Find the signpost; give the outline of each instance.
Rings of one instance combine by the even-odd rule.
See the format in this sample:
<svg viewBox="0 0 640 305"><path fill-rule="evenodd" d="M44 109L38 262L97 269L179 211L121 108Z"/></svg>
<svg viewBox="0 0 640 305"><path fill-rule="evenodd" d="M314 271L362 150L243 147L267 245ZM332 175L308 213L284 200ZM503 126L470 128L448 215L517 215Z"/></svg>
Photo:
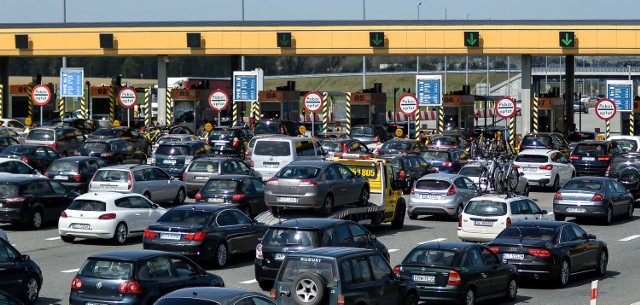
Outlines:
<svg viewBox="0 0 640 305"><path fill-rule="evenodd" d="M209 104L211 108L218 111L218 126L220 126L221 120L221 111L227 108L229 103L229 98L227 94L223 90L217 89L212 92L209 97Z"/></svg>
<svg viewBox="0 0 640 305"><path fill-rule="evenodd" d="M616 111L625 112L629 112L633 111L633 81L629 80L607 80L607 98L615 103L616 107Z"/></svg>
<svg viewBox="0 0 640 305"><path fill-rule="evenodd" d="M417 98L419 102L419 106L441 106L443 98L442 95L442 75L416 75L416 92Z"/></svg>
<svg viewBox="0 0 640 305"><path fill-rule="evenodd" d="M411 119L410 115L414 114L418 110L419 104L418 100L415 95L409 94L405 94L398 100L398 106L401 112L408 115L407 124L407 138L410 138L410 123Z"/></svg>
<svg viewBox="0 0 640 305"><path fill-rule="evenodd" d="M40 113L40 126L42 126L43 122L43 106L47 104L51 99L52 95L52 93L49 87L41 84L34 86L31 93L33 102L37 105L41 106Z"/></svg>
<svg viewBox="0 0 640 305"><path fill-rule="evenodd" d="M130 108L131 108L136 104L138 97L136 91L131 87L124 87L119 91L118 98L119 102L121 106L127 109L127 126L130 127Z"/></svg>
<svg viewBox="0 0 640 305"><path fill-rule="evenodd" d="M516 102L512 98L508 97L502 97L496 101L495 106L495 111L497 115L505 120L505 129L504 136L506 142L510 134L511 136L511 131L508 126L508 119L512 118L516 113ZM509 130L509 133L506 131Z"/></svg>
<svg viewBox="0 0 640 305"><path fill-rule="evenodd" d="M84 81L83 79L84 75L83 68L61 68L60 75L60 97L82 97L84 94Z"/></svg>
<svg viewBox="0 0 640 305"><path fill-rule="evenodd" d="M232 113L233 122L232 126L235 126L238 122L238 117L239 115L237 102L252 102L252 104L258 102L259 91L264 90L264 74L262 70L256 70L252 71L233 71L233 90Z"/></svg>
<svg viewBox="0 0 640 305"><path fill-rule="evenodd" d="M606 121L606 128L605 139L609 138L610 128L610 121L615 115L617 111L616 104L611 99L603 98L596 103L595 107L596 115L601 119Z"/></svg>
<svg viewBox="0 0 640 305"><path fill-rule="evenodd" d="M313 136L315 133L315 114L322 108L323 104L323 99L322 95L318 92L313 91L306 94L303 99L303 105L305 109L311 113L311 135Z"/></svg>

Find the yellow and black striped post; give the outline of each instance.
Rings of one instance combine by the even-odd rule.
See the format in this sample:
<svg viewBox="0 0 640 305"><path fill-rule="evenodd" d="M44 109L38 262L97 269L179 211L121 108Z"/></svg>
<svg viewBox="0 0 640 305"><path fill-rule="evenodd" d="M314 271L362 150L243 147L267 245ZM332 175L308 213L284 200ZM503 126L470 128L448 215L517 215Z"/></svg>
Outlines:
<svg viewBox="0 0 640 305"><path fill-rule="evenodd" d="M239 117L238 114L238 102L235 101L235 99L232 103L232 118L233 122L232 122L231 126L237 126L238 124ZM218 122L219 125L222 122Z"/></svg>
<svg viewBox="0 0 640 305"><path fill-rule="evenodd" d="M116 102L115 93L115 83L112 81L109 88L109 99L110 113L109 111L110 116L110 120L111 126L114 126L114 121L116 120L115 115L115 106Z"/></svg>
<svg viewBox="0 0 640 305"><path fill-rule="evenodd" d="M86 120L87 119L88 119L87 105L86 102L87 98L85 97L87 96L90 89L90 86L86 84L84 93L82 96L80 100L80 110L81 118Z"/></svg>
<svg viewBox="0 0 640 305"><path fill-rule="evenodd" d="M65 98L61 96L58 101L58 107L59 115L61 120L64 120L65 110Z"/></svg>
<svg viewBox="0 0 640 305"><path fill-rule="evenodd" d="M415 119L415 138L419 140L421 128L421 114L420 107L416 107L418 108L416 112Z"/></svg>
<svg viewBox="0 0 640 305"><path fill-rule="evenodd" d="M606 126L605 139L608 139L610 135L610 120L606 120Z"/></svg>
<svg viewBox="0 0 640 305"><path fill-rule="evenodd" d="M328 94L327 92L323 92L323 108L322 106L323 116L322 118L323 122L322 121L323 125L322 129L324 133L328 131L328 122L329 118L328 109ZM314 114L312 113L312 115L316 115Z"/></svg>
<svg viewBox="0 0 640 305"><path fill-rule="evenodd" d="M351 103L352 93L350 92L346 92L346 119L345 130L347 134L350 134L352 124L351 123Z"/></svg>
<svg viewBox="0 0 640 305"><path fill-rule="evenodd" d="M630 135L634 136L634 111L631 111L630 114L629 120L630 126L629 124L630 131Z"/></svg>
<svg viewBox="0 0 640 305"><path fill-rule="evenodd" d="M439 106L438 109L438 117L437 132L438 134L442 134L444 131L444 108L443 106Z"/></svg>
<svg viewBox="0 0 640 305"><path fill-rule="evenodd" d="M3 108L3 94L4 88L2 84L0 84L0 117L4 117Z"/></svg>
<svg viewBox="0 0 640 305"><path fill-rule="evenodd" d="M508 124L509 122L509 139L508 137L509 144L513 150L514 147L515 149L515 132L516 134L515 125L515 113L514 116L510 118L509 119Z"/></svg>
<svg viewBox="0 0 640 305"><path fill-rule="evenodd" d="M32 94L34 86L34 84L30 82L28 85L28 95L27 99L28 99L27 118L31 119L33 123L33 99Z"/></svg>
<svg viewBox="0 0 640 305"><path fill-rule="evenodd" d="M171 95L171 91L173 90L169 88L167 89L166 100L166 126L171 126L173 122L173 101Z"/></svg>
<svg viewBox="0 0 640 305"><path fill-rule="evenodd" d="M145 127L149 127L151 123L151 115L152 109L150 99L150 88L149 90L148 88L144 90L144 102L145 110L144 117Z"/></svg>
<svg viewBox="0 0 640 305"><path fill-rule="evenodd" d="M533 127L532 129L534 134L537 134L538 132L539 123L538 116L539 102L537 98L533 98L533 107L532 111Z"/></svg>
<svg viewBox="0 0 640 305"><path fill-rule="evenodd" d="M251 111L254 125L258 122L260 121L260 106L258 101L254 101L252 104L252 111Z"/></svg>

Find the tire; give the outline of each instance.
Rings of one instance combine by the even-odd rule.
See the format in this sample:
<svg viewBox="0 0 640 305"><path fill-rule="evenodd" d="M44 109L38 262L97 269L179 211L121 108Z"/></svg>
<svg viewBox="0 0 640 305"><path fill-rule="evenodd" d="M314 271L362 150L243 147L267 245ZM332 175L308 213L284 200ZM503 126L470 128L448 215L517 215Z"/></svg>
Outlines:
<svg viewBox="0 0 640 305"><path fill-rule="evenodd" d="M554 192L556 192L560 190L560 187L559 178L556 174L556 176L553 183L551 187Z"/></svg>
<svg viewBox="0 0 640 305"><path fill-rule="evenodd" d="M297 305L317 305L322 304L324 298L327 291L324 280L316 274L307 272L300 275L293 280L292 291L291 291L293 299Z"/></svg>
<svg viewBox="0 0 640 305"><path fill-rule="evenodd" d="M265 291L269 291L273 288L274 282L272 281L258 281L258 284L261 290Z"/></svg>
<svg viewBox="0 0 640 305"><path fill-rule="evenodd" d="M419 216L420 215L415 214L408 214L409 218L412 220L417 220Z"/></svg>
<svg viewBox="0 0 640 305"><path fill-rule="evenodd" d="M33 229L38 230L42 228L43 222L43 215L42 211L38 209L39 210L34 211L30 220L29 223L30 228Z"/></svg>
<svg viewBox="0 0 640 305"><path fill-rule="evenodd" d="M409 293L405 298L404 303L402 304L407 305L417 305L418 303L418 298L416 294L414 293Z"/></svg>
<svg viewBox="0 0 640 305"><path fill-rule="evenodd" d="M602 250L599 255L598 258L598 266L596 270L596 273L601 276L602 276L606 275L608 264L608 253L606 250Z"/></svg>
<svg viewBox="0 0 640 305"><path fill-rule="evenodd" d="M457 206L456 211L451 217L453 220L457 222L463 211L463 207L462 203L461 203Z"/></svg>
<svg viewBox="0 0 640 305"><path fill-rule="evenodd" d="M510 172L508 173L506 178L508 186L510 192L515 192L516 189L519 182L519 175L518 177L516 170L515 172L515 168L511 168Z"/></svg>
<svg viewBox="0 0 640 305"><path fill-rule="evenodd" d="M404 201L403 201L396 203L396 209L394 213L394 217L390 226L394 229L402 229L404 224L404 220L406 213L406 209Z"/></svg>
<svg viewBox="0 0 640 305"><path fill-rule="evenodd" d="M184 188L182 187L181 187L176 195L176 197L174 200L174 204L177 205L183 205L186 197L186 192Z"/></svg>
<svg viewBox="0 0 640 305"><path fill-rule="evenodd" d="M35 304L38 299L39 295L40 288L40 284L35 276L31 276L25 283L23 288L22 295L20 299L26 304L30 305Z"/></svg>
<svg viewBox="0 0 640 305"><path fill-rule="evenodd" d="M239 159L244 160L245 160L245 151L246 150L242 149L241 150L239 153Z"/></svg>
<svg viewBox="0 0 640 305"><path fill-rule="evenodd" d="M122 245L125 244L128 236L128 229L126 224L122 222L116 226L112 240L114 244L118 245Z"/></svg>
<svg viewBox="0 0 640 305"><path fill-rule="evenodd" d="M602 221L604 225L610 225L613 221L613 209L611 205L608 205L606 214Z"/></svg>
<svg viewBox="0 0 640 305"><path fill-rule="evenodd" d="M476 300L476 298L474 290L471 288L467 288L465 291L462 301L462 304L467 305L474 305Z"/></svg>
<svg viewBox="0 0 640 305"><path fill-rule="evenodd" d="M223 242L220 242L217 246L213 256L213 266L216 268L223 268L227 263L229 254L227 245Z"/></svg>
<svg viewBox="0 0 640 305"><path fill-rule="evenodd" d="M570 265L568 261L569 260L564 259L561 263L560 270L558 277L556 281L560 287L564 287L568 284L570 276Z"/></svg>
<svg viewBox="0 0 640 305"><path fill-rule="evenodd" d="M69 243L72 243L75 239L75 237L70 235L66 235L64 236L60 236L62 241Z"/></svg>
<svg viewBox="0 0 640 305"><path fill-rule="evenodd" d="M513 301L515 300L517 296L518 284L515 278L512 277L509 282L507 288L506 293L505 300L509 301Z"/></svg>
<svg viewBox="0 0 640 305"><path fill-rule="evenodd" d="M629 204L629 207L626 217L627 218L629 219L633 217L634 209L634 202L632 199Z"/></svg>
<svg viewBox="0 0 640 305"><path fill-rule="evenodd" d="M567 218L565 217L567 216L561 215L554 214L554 219L557 221L563 221Z"/></svg>
<svg viewBox="0 0 640 305"><path fill-rule="evenodd" d="M360 194L358 204L357 202L357 206L362 207L367 206L369 202L370 195L369 188L366 186L364 186Z"/></svg>
<svg viewBox="0 0 640 305"><path fill-rule="evenodd" d="M523 196L528 197L529 197L529 193L530 193L529 189L529 185L527 185L529 184L525 185L524 191L522 193Z"/></svg>
<svg viewBox="0 0 640 305"><path fill-rule="evenodd" d="M322 216L327 217L325 216L329 216L332 213L334 205L333 202L333 198L331 195L327 195L323 203L322 207L320 211Z"/></svg>

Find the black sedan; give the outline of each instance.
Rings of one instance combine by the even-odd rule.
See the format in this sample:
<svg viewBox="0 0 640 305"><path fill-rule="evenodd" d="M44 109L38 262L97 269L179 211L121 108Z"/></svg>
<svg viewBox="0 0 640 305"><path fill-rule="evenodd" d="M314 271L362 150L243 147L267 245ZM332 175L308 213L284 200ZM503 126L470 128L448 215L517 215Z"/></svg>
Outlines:
<svg viewBox="0 0 640 305"><path fill-rule="evenodd" d="M425 148L424 143L420 141L411 139L394 139L386 142L376 151L376 155L379 156L397 154L420 154Z"/></svg>
<svg viewBox="0 0 640 305"><path fill-rule="evenodd" d="M139 150L145 152L150 152L152 143L141 133L136 132L133 128L121 126L123 127L104 128L100 128L96 130L90 135L89 139L102 139L117 138L121 138L132 143Z"/></svg>
<svg viewBox="0 0 640 305"><path fill-rule="evenodd" d="M230 127L232 128L222 127L217 127L210 131L205 141L213 148L213 154L223 156L233 156L241 159L245 159L245 150L249 141L251 140L251 130L248 128Z"/></svg>
<svg viewBox="0 0 640 305"><path fill-rule="evenodd" d="M146 154L141 150L128 141L118 138L112 138L110 139L90 139L85 141L74 153L77 156L89 156L98 157L104 160L108 164L146 164L147 162Z"/></svg>
<svg viewBox="0 0 640 305"><path fill-rule="evenodd" d="M421 157L413 155L398 155L396 156L385 156L385 159L389 160L393 166L398 179L402 181L402 187L405 194L409 194L416 181L423 176L428 174L437 172L436 168L430 166L428 162Z"/></svg>
<svg viewBox="0 0 640 305"><path fill-rule="evenodd" d="M40 289L43 283L43 277L40 267L27 255L22 254L5 239L0 239L0 263L2 267L0 270L0 276L2 280L0 283L0 289L17 298L26 304L31 305L37 301ZM6 299L2 304L16 304L14 303L6 303Z"/></svg>
<svg viewBox="0 0 640 305"><path fill-rule="evenodd" d="M100 168L106 166L106 163L101 159L97 157L81 156L76 156L74 157L68 157L57 159L52 163L44 174L46 176L61 183L71 189L81 193L86 193L88 189L88 185L96 171Z"/></svg>
<svg viewBox="0 0 640 305"><path fill-rule="evenodd" d="M185 288L166 294L152 305L191 305L195 303L202 305L247 305L251 304L262 305L279 305L270 299L265 295L261 293L245 290L228 288L208 287L195 287L193 288Z"/></svg>
<svg viewBox="0 0 640 305"><path fill-rule="evenodd" d="M121 250L95 254L87 258L72 281L69 301L69 305L104 304L120 304L143 305L150 304L161 296L180 288L205 286L224 287L224 282L222 278L203 269L187 258L181 255L159 251L137 250Z"/></svg>
<svg viewBox="0 0 640 305"><path fill-rule="evenodd" d="M253 218L267 209L264 199L264 181L253 176L243 175L222 175L212 177L207 181L195 196L197 203L208 203L231 206L237 207L249 216Z"/></svg>
<svg viewBox="0 0 640 305"><path fill-rule="evenodd" d="M420 300L429 301L443 301L467 304L475 304L476 299L484 299L498 297L505 297L510 300L514 300L517 294L518 284L518 273L515 266L501 262L499 258L487 247L479 244L463 242L429 242L416 247L406 256L400 265L394 268L394 272L404 279L412 279L416 284Z"/></svg>
<svg viewBox="0 0 640 305"><path fill-rule="evenodd" d="M0 153L0 157L20 159L42 173L46 170L53 161L61 157L59 153L48 147L41 145L21 144L19 145L12 145L7 147Z"/></svg>
<svg viewBox="0 0 640 305"><path fill-rule="evenodd" d="M211 262L214 267L220 268L226 265L230 256L234 254L254 251L269 226L254 221L237 208L204 204L186 205L176 207L167 212L145 230L143 240L143 249L161 250L179 253L198 260Z"/></svg>
<svg viewBox="0 0 640 305"><path fill-rule="evenodd" d="M586 233L581 227L574 223L555 221L521 221L512 224L506 228L488 245L502 260L515 265L521 278L546 279L553 280L562 287L567 285L571 274L594 270L602 277L606 274L609 259L607 244L603 241L597 239L594 235Z"/></svg>

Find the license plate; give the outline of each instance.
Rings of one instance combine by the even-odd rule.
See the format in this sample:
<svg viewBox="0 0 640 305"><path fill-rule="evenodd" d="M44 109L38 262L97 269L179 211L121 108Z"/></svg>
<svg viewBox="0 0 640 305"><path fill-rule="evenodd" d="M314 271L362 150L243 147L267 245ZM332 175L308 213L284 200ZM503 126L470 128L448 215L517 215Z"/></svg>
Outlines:
<svg viewBox="0 0 640 305"><path fill-rule="evenodd" d="M54 175L54 180L68 180L69 178L68 176L56 175L55 177Z"/></svg>
<svg viewBox="0 0 640 305"><path fill-rule="evenodd" d="M441 196L440 195L426 194L422 194L421 197L423 199L437 199Z"/></svg>
<svg viewBox="0 0 640 305"><path fill-rule="evenodd" d="M474 225L477 226L484 226L489 227L493 226L493 222L491 221L474 221Z"/></svg>
<svg viewBox="0 0 640 305"><path fill-rule="evenodd" d="M524 260L524 254L516 253L504 253L503 256L504 259L515 260Z"/></svg>
<svg viewBox="0 0 640 305"><path fill-rule="evenodd" d="M536 172L537 170L537 168L533 167L524 167L523 170L525 172Z"/></svg>
<svg viewBox="0 0 640 305"><path fill-rule="evenodd" d="M224 202L224 199L222 198L208 198L207 202L214 203L220 203Z"/></svg>
<svg viewBox="0 0 640 305"><path fill-rule="evenodd" d="M196 176L195 179L198 180L207 180L210 178L206 176Z"/></svg>
<svg viewBox="0 0 640 305"><path fill-rule="evenodd" d="M215 146L224 146L227 144L224 142L217 142L216 141Z"/></svg>
<svg viewBox="0 0 640 305"><path fill-rule="evenodd" d="M299 202L298 201L298 198L294 197L277 197L277 202L295 203Z"/></svg>
<svg viewBox="0 0 640 305"><path fill-rule="evenodd" d="M279 167L279 163L275 163L265 162L263 164L265 168L277 168Z"/></svg>
<svg viewBox="0 0 640 305"><path fill-rule="evenodd" d="M91 230L91 226L88 224L72 224L70 225L71 229L86 230Z"/></svg>
<svg viewBox="0 0 640 305"><path fill-rule="evenodd" d="M279 261L283 261L285 259L286 255L284 254L279 253L275 255L274 258L275 260Z"/></svg>
<svg viewBox="0 0 640 305"><path fill-rule="evenodd" d="M99 187L102 189L110 189L115 190L117 189L117 185L107 185L103 184Z"/></svg>
<svg viewBox="0 0 640 305"><path fill-rule="evenodd" d="M582 157L582 160L589 161L595 161L595 157Z"/></svg>
<svg viewBox="0 0 640 305"><path fill-rule="evenodd" d="M413 275L413 280L416 282L431 283L435 283L435 276L416 275Z"/></svg>
<svg viewBox="0 0 640 305"><path fill-rule="evenodd" d="M176 160L163 160L163 164L176 164Z"/></svg>
<svg viewBox="0 0 640 305"><path fill-rule="evenodd" d="M173 240L180 240L181 236L180 234L170 234L164 233L160 235L161 240L162 239Z"/></svg>
<svg viewBox="0 0 640 305"><path fill-rule="evenodd" d="M566 212L575 213L586 213L586 208L566 208Z"/></svg>

